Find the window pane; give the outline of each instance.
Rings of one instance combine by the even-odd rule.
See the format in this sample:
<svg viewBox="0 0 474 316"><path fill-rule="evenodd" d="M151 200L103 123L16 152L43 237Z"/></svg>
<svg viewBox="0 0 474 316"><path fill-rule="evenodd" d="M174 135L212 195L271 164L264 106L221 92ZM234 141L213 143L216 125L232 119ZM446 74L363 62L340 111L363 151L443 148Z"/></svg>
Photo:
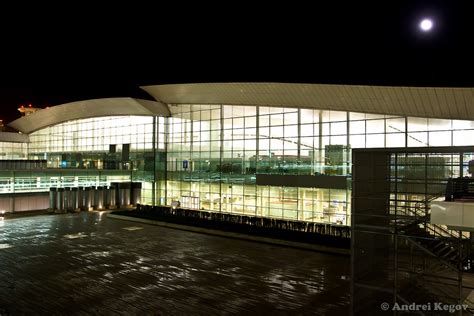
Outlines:
<svg viewBox="0 0 474 316"><path fill-rule="evenodd" d="M473 145L474 143L474 131L472 130L466 130L464 131L454 131L453 134L453 146L458 146Z"/></svg>
<svg viewBox="0 0 474 316"><path fill-rule="evenodd" d="M318 122L319 120L319 111L310 110L306 109L301 109L301 122L302 124L309 123Z"/></svg>
<svg viewBox="0 0 474 316"><path fill-rule="evenodd" d="M350 134L364 134L365 132L365 121L351 121L350 124Z"/></svg>
<svg viewBox="0 0 474 316"><path fill-rule="evenodd" d="M339 122L337 123L331 123L331 135L343 135L347 134L347 123L345 122Z"/></svg>
<svg viewBox="0 0 474 316"><path fill-rule="evenodd" d="M365 135L351 135L349 141L350 139L350 146L353 148L365 148Z"/></svg>
<svg viewBox="0 0 474 316"><path fill-rule="evenodd" d="M386 119L386 131L387 133L398 132L405 132L405 118L394 118L392 119Z"/></svg>
<svg viewBox="0 0 474 316"><path fill-rule="evenodd" d="M419 132L417 133L408 133L408 147L415 147L424 146L428 146L427 132Z"/></svg>
<svg viewBox="0 0 474 316"><path fill-rule="evenodd" d="M369 148L385 147L384 146L384 134L374 134L373 135L369 135L365 136L367 137L366 141L367 141L366 147Z"/></svg>
<svg viewBox="0 0 474 316"><path fill-rule="evenodd" d="M384 120L368 120L366 123L367 129L367 133L382 133L385 131L384 126Z"/></svg>
<svg viewBox="0 0 474 316"><path fill-rule="evenodd" d="M451 131L444 131L442 132L430 132L429 135L429 145L432 146L451 146Z"/></svg>
<svg viewBox="0 0 474 316"><path fill-rule="evenodd" d="M409 132L414 131L427 131L428 129L428 119L424 118L420 118L408 117L408 130Z"/></svg>
<svg viewBox="0 0 474 316"><path fill-rule="evenodd" d="M386 134L386 147L405 147L405 133L389 133L391 134Z"/></svg>
<svg viewBox="0 0 474 316"><path fill-rule="evenodd" d="M435 119L428 119L428 130L430 131L449 130L451 129L451 120Z"/></svg>

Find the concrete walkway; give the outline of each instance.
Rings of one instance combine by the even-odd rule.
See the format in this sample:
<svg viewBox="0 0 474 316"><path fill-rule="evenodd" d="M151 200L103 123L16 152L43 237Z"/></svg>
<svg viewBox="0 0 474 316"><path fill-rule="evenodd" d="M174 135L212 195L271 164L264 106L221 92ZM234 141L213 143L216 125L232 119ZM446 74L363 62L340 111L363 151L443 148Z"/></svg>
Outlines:
<svg viewBox="0 0 474 316"><path fill-rule="evenodd" d="M208 235L137 223L107 219L107 212L92 212L88 213L40 216L0 221L0 315L32 314L81 315L192 315L261 314L345 315L349 314L349 258L241 240Z"/></svg>

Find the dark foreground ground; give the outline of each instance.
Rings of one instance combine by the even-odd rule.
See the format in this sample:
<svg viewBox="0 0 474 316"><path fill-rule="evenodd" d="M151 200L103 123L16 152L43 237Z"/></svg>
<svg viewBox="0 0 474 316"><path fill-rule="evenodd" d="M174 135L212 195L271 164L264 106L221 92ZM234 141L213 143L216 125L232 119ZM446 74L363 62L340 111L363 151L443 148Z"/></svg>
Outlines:
<svg viewBox="0 0 474 316"><path fill-rule="evenodd" d="M349 258L196 233L111 219L107 219L107 213L90 212L77 214L49 215L4 220L0 222L0 315L48 314L111 315L197 315L258 314L286 315L290 314L345 315L349 314Z"/></svg>

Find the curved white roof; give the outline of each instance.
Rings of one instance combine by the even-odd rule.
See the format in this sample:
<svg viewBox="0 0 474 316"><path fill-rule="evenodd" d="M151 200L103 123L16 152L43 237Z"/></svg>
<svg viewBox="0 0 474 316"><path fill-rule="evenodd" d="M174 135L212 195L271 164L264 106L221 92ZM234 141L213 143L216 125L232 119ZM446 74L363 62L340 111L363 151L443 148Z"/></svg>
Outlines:
<svg viewBox="0 0 474 316"><path fill-rule="evenodd" d="M310 84L266 83L206 83L204 84L185 84L155 85L141 87L156 99L167 104L222 104L278 106L312 108L316 109L349 111L382 114L436 118L474 120L474 88L443 88L421 87L394 87L343 85Z"/></svg>
<svg viewBox="0 0 474 316"><path fill-rule="evenodd" d="M37 111L27 116L22 117L8 124L10 126L23 133L30 133L43 128L72 120L104 116L135 115L148 115L169 116L170 112L167 106L159 102L124 97L126 98L114 98L94 99L68 103Z"/></svg>

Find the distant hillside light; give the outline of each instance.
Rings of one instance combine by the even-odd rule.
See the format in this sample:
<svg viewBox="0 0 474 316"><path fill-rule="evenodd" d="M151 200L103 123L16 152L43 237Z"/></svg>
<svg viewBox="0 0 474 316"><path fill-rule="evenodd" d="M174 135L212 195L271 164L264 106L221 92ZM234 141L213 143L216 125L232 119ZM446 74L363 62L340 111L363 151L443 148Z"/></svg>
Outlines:
<svg viewBox="0 0 474 316"><path fill-rule="evenodd" d="M426 32L432 29L433 25L433 22L429 19L423 19L420 24L420 26L421 30Z"/></svg>

